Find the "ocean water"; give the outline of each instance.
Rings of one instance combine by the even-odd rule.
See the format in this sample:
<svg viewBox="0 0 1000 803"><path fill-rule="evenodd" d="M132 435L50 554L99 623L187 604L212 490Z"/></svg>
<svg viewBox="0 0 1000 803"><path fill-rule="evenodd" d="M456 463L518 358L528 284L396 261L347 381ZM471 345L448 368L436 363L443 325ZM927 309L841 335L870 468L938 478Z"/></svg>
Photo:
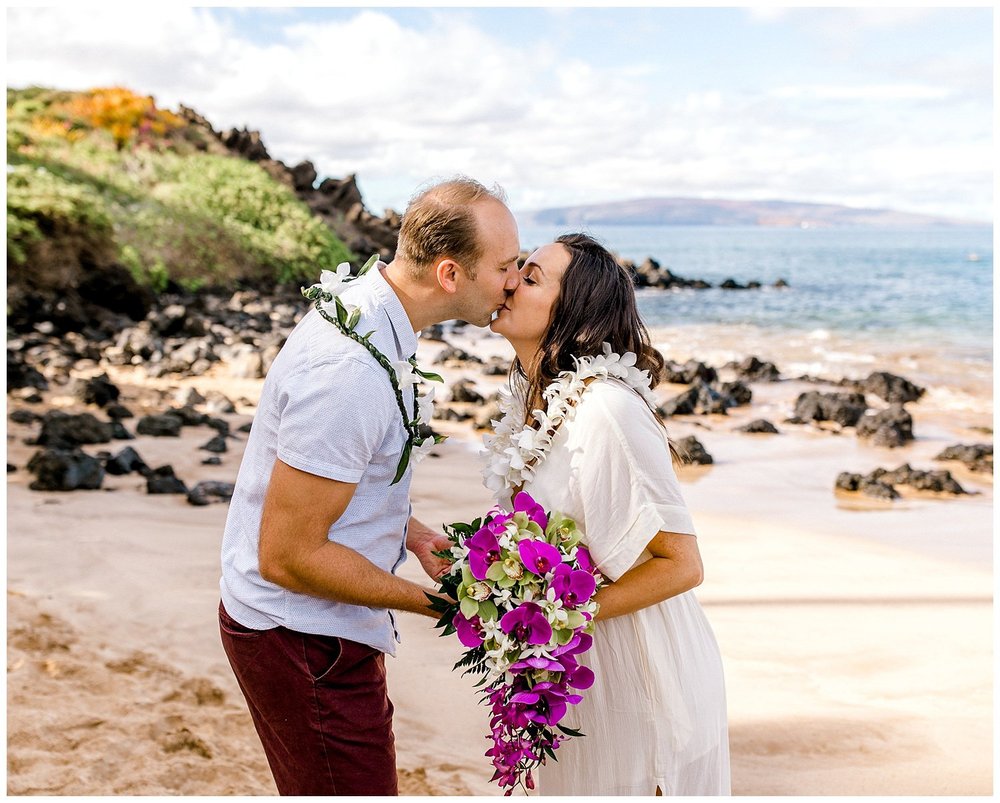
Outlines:
<svg viewBox="0 0 1000 803"><path fill-rule="evenodd" d="M760 290L639 290L639 310L662 350L674 360L692 356L715 363L754 354L775 361L785 374L862 377L872 370L901 370L934 387L937 394L958 393L951 406L967 404L969 394L981 400L992 399L993 257L992 228L930 229L828 229L613 226L593 226L587 231L621 256L639 262L650 256L679 276L704 279L716 285L730 277L743 284L755 279L766 285ZM524 227L520 229L522 246L529 249L554 239L565 227ZM785 290L771 287L780 277L790 284Z"/></svg>

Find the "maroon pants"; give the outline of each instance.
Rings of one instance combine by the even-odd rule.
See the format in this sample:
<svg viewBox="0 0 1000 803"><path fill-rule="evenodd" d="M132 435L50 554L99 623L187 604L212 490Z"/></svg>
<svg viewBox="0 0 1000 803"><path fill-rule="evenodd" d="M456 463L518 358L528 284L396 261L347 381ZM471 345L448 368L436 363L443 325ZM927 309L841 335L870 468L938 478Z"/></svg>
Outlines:
<svg viewBox="0 0 1000 803"><path fill-rule="evenodd" d="M247 629L231 618L220 602L219 615L222 643L246 700L280 795L398 795L392 727L393 707L387 695L383 653L371 647L341 638L304 634L281 627L262 631Z"/></svg>

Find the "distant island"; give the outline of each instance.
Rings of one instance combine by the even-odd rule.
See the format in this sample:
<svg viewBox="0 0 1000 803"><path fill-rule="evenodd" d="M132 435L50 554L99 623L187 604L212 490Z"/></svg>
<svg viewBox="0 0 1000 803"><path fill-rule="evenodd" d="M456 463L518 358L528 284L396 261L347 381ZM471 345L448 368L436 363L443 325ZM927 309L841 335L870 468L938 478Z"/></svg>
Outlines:
<svg viewBox="0 0 1000 803"><path fill-rule="evenodd" d="M849 227L936 227L989 226L988 222L962 220L881 209L856 208L838 205L776 200L752 201L671 197L667 198L651 198L544 209L519 213L518 220L524 225L581 226L586 225L713 226L748 226L814 228Z"/></svg>

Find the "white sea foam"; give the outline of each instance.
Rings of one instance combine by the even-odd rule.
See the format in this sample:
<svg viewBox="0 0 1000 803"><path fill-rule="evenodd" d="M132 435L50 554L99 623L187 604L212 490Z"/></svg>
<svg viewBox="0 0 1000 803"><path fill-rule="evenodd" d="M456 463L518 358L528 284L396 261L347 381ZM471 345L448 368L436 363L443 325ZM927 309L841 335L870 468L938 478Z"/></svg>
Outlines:
<svg viewBox="0 0 1000 803"><path fill-rule="evenodd" d="M957 411L977 413L991 413L993 408L992 399L974 395L960 389L942 386L929 386L920 402L922 406L931 407L945 411Z"/></svg>
<svg viewBox="0 0 1000 803"><path fill-rule="evenodd" d="M848 364L852 363L871 364L875 363L878 359L873 355L854 352L828 350L817 346L812 349L813 353L819 356L827 362L837 364Z"/></svg>

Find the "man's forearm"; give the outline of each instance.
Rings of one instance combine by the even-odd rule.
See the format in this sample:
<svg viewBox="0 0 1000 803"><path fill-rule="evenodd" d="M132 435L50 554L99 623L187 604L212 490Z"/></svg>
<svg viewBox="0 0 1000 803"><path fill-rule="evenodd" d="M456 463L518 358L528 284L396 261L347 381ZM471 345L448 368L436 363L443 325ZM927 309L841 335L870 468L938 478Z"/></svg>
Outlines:
<svg viewBox="0 0 1000 803"><path fill-rule="evenodd" d="M280 571L267 579L292 591L350 604L408 611L434 617L439 616L430 607L426 594L432 591L382 569L354 550L341 544L328 541L314 551L295 560L283 562Z"/></svg>

